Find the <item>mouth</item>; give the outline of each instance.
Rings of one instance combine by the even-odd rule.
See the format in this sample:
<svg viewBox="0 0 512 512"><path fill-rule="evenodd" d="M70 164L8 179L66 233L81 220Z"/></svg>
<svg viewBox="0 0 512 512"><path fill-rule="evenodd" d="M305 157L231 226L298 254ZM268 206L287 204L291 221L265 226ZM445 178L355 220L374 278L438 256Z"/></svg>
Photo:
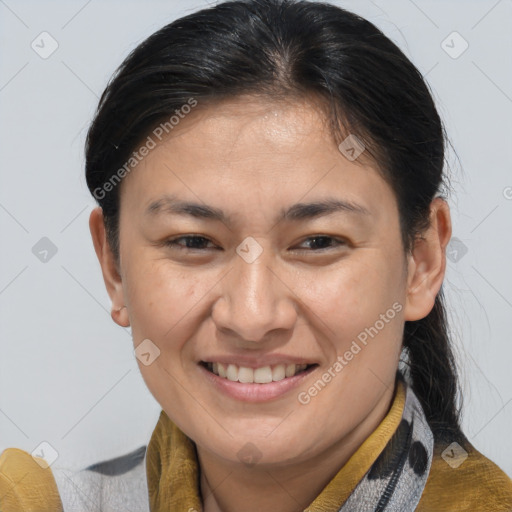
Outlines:
<svg viewBox="0 0 512 512"><path fill-rule="evenodd" d="M200 364L208 371L216 376L229 381L250 384L268 384L285 380L307 373L319 364L293 364L295 363L270 365L254 368L232 364L228 364L217 362L211 362L201 361Z"/></svg>

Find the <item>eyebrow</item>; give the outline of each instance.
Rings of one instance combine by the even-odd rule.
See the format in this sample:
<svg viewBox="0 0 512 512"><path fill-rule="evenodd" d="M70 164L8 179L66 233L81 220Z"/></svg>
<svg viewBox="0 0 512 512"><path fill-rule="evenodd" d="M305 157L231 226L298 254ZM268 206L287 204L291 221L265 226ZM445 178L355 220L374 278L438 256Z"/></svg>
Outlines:
<svg viewBox="0 0 512 512"><path fill-rule="evenodd" d="M354 202L337 198L325 198L317 201L306 203L297 203L285 209L283 208L275 220L276 223L283 221L289 221L296 222L313 219L342 212L355 214L361 216L371 216L371 212L363 206ZM203 204L180 200L175 196L167 195L151 202L145 211L145 215L150 216L154 216L165 213L172 215L188 216L201 219L219 221L229 226L233 224L234 215L228 215L220 209L215 207Z"/></svg>

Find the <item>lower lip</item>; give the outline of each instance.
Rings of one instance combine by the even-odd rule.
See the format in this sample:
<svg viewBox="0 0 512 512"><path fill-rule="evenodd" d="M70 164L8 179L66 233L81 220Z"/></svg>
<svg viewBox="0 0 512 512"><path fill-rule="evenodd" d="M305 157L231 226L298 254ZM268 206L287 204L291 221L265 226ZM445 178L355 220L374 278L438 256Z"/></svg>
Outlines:
<svg viewBox="0 0 512 512"><path fill-rule="evenodd" d="M248 402L266 402L280 397L289 392L294 388L298 387L303 380L316 370L317 366L313 366L302 372L292 377L285 378L279 381L264 384L256 383L245 383L235 382L218 376L208 370L200 364L198 366L208 380L217 389L227 395L238 400Z"/></svg>

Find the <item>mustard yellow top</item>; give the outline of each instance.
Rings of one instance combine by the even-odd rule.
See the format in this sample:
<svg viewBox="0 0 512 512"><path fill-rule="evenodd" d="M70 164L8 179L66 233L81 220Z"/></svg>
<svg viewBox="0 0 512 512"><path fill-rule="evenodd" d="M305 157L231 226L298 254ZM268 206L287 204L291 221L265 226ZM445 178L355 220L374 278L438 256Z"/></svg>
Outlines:
<svg viewBox="0 0 512 512"><path fill-rule="evenodd" d="M440 456L445 447L434 445L434 454L431 468L425 489L416 512L512 512L512 481L500 468L467 443L468 458L455 470ZM191 509L202 510L199 488L199 472L195 444L162 411L147 448L147 478L151 511L183 512ZM5 449L0 458L0 512L62 512L62 506L55 481L50 468L43 469L29 453L16 448ZM405 386L398 380L395 396L388 413L373 433L364 442L306 510L310 512L337 512L383 450L400 424L405 403Z"/></svg>

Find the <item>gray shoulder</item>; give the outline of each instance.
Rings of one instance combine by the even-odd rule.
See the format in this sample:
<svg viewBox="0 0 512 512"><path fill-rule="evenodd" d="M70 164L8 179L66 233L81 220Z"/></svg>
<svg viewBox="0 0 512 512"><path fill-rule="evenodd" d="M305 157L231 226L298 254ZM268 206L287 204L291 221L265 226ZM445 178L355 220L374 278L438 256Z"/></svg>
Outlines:
<svg viewBox="0 0 512 512"><path fill-rule="evenodd" d="M99 462L77 471L73 471L62 468L52 468L63 506L64 512L124 512L128 510L135 510L139 512L150 512L146 472L146 446L141 446L135 450L122 456Z"/></svg>

